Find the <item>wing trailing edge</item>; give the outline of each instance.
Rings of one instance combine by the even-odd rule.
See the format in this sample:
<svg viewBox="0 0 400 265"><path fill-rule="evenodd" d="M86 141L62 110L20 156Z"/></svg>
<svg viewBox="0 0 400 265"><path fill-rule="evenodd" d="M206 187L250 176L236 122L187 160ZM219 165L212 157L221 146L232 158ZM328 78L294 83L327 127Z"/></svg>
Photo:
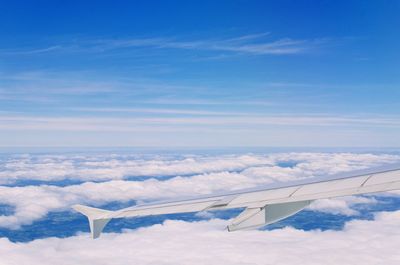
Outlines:
<svg viewBox="0 0 400 265"><path fill-rule="evenodd" d="M247 208L231 222L231 224L227 226L228 231L233 231L254 229L268 225L279 221L297 213L309 205L312 201L301 201L297 202L294 202L277 204L267 205L265 207L257 208Z"/></svg>

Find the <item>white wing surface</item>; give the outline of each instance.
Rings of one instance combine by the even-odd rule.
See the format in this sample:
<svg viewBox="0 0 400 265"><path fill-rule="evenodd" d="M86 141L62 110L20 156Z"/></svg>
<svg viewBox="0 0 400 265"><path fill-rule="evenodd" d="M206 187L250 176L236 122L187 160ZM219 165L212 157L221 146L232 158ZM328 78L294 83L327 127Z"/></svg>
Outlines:
<svg viewBox="0 0 400 265"><path fill-rule="evenodd" d="M318 181L307 183L299 183L289 186L282 186L262 188L255 190L249 190L220 195L212 195L193 199L137 205L119 210L115 211L109 211L81 205L75 205L73 208L88 217L92 237L95 238L99 237L103 229L110 220L114 218L136 217L177 213L183 213L236 208L245 208L245 210L228 225L228 231L232 231L256 228L270 224L292 215L300 211L310 204L313 200L343 196L387 191L400 189L400 165L395 165L384 168L355 173L327 180Z"/></svg>

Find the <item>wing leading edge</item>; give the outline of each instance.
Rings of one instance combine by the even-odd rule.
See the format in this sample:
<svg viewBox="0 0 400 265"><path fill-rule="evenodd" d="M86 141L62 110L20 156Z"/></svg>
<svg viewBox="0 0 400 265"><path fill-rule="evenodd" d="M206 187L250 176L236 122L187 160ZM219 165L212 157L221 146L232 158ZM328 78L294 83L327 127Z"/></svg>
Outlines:
<svg viewBox="0 0 400 265"><path fill-rule="evenodd" d="M238 208L245 208L245 210L228 225L228 231L234 231L255 228L270 224L290 216L300 211L309 205L313 200L343 196L387 191L400 189L400 167L388 170L372 172L348 177L281 187L239 192L223 195L211 196L194 199L138 205L115 211L109 211L81 205L72 206L75 210L87 216L89 222L92 238L98 238L106 225L112 218L138 217L145 216L178 213L182 213Z"/></svg>

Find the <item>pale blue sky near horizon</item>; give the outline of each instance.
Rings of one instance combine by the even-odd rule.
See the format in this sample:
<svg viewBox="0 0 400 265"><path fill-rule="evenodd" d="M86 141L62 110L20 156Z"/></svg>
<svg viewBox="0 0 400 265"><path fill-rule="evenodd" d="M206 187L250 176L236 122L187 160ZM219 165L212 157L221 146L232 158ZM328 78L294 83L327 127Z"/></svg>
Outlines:
<svg viewBox="0 0 400 265"><path fill-rule="evenodd" d="M83 3L74 0L67 3L16 1L4 2L0 6L0 147L111 147L236 147L278 146L339 147L400 147L400 52L399 14L400 2L396 1L136 1L90 1Z"/></svg>

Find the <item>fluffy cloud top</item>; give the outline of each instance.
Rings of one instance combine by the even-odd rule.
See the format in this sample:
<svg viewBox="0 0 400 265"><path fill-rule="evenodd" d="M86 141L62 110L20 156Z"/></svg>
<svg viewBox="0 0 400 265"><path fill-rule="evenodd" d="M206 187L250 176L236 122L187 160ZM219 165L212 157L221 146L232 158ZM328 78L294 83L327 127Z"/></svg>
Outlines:
<svg viewBox="0 0 400 265"><path fill-rule="evenodd" d="M243 172L254 177L267 177L282 181L296 179L300 176L309 176L313 174L331 174L388 163L400 162L400 156L383 154L379 155L369 154L335 153L283 153L279 154L259 155L252 154L244 155L227 155L215 156L191 155L175 157L171 156L147 156L114 154L108 155L17 155L0 158L0 184L11 184L18 180L30 180L53 181L68 179L73 179L85 181L100 181L124 179L134 176L166 176L189 175L227 171ZM298 164L292 169L288 168L284 170L279 166L280 162L286 162L294 160ZM274 169L270 167L278 166Z"/></svg>
<svg viewBox="0 0 400 265"><path fill-rule="evenodd" d="M373 221L352 221L347 223L343 231L307 231L297 230L289 227L270 231L245 231L230 233L223 230L225 222L218 219L191 223L180 221L167 221L163 224L135 230L127 230L122 234L105 233L100 240L91 240L87 234L62 239L58 238L49 238L23 243L13 243L4 238L0 239L0 251L1 263L5 265L29 264L34 265L58 264L62 265L71 264L166 264L219 264L330 264L380 264L397 265L400 261L400 255L398 249L400 234L400 211L387 213L379 213Z"/></svg>
<svg viewBox="0 0 400 265"><path fill-rule="evenodd" d="M82 156L76 156L72 158L44 156L35 157L27 156L8 159L2 167L7 169L2 174L6 180L22 178L42 179L67 178L72 175L84 178L91 176L96 180L105 178L107 172L115 170L120 173L110 176L119 179L133 173L138 174L168 174L201 172L205 173L184 177L177 176L164 180L149 178L143 181L112 180L98 183L92 182L86 182L76 185L69 185L62 187L49 185L14 187L0 186L0 202L14 207L13 214L0 216L0 227L15 229L45 217L49 211L61 211L69 209L71 205L79 203L99 206L106 203L117 201L170 199L248 188L278 182L284 182L364 168L400 160L400 156L388 155L355 154L285 153L283 154L261 155L219 156L217 157L195 156L179 159L167 157L160 157L147 160L140 157L121 157L114 155L105 157L97 156L90 158ZM350 208L356 199L346 199L324 200L312 204L310 209L350 215L357 213ZM54 175L49 174L57 163L54 161L60 161L63 167L67 165L73 173ZM293 167L283 167L279 165L283 161L298 161ZM7 170L15 172L10 178Z"/></svg>
<svg viewBox="0 0 400 265"><path fill-rule="evenodd" d="M166 199L229 191L269 184L330 175L392 163L400 162L400 156L380 154L322 153L282 153L265 155L224 155L214 156L196 155L178 156L88 155L25 155L1 156L0 164L0 204L11 206L14 210L10 213L10 208L0 216L0 229L18 229L23 225L31 224L40 219L45 219L49 212L69 210L71 205L79 203L99 206L106 203ZM224 230L228 221L217 219L197 222L167 221L161 224L135 230L126 230L122 233L105 233L100 240L92 240L87 233L65 238L45 238L23 243L14 243L5 238L0 238L0 265L30 264L34 265L59 264L202 264L388 264L400 264L400 257L398 253L400 212L379 212L373 221L354 220L347 223L342 231L320 230L304 231L288 227L267 231L244 231L229 233ZM348 197L314 201L308 210L345 215L358 215L356 204L378 204L383 197L369 197L352 196ZM40 185L22 185L17 182L34 180L48 182ZM52 185L50 181L65 181L64 185ZM214 214L202 213L203 217L212 218ZM66 180L77 180L78 184L71 184ZM166 178L155 178L159 176L169 176Z"/></svg>

